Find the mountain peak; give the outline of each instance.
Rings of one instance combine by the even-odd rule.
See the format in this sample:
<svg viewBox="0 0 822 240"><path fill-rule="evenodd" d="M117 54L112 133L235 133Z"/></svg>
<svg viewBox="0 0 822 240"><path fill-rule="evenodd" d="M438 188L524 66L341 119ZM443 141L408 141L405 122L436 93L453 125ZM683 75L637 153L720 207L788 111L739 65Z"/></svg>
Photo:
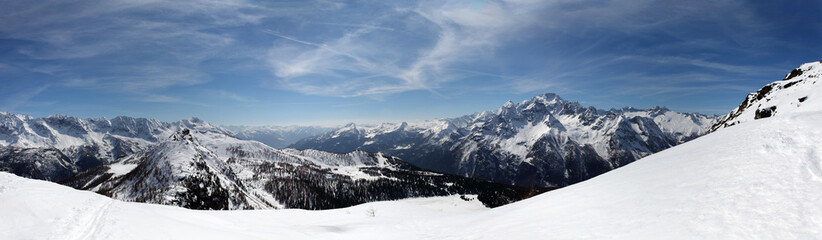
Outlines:
<svg viewBox="0 0 822 240"><path fill-rule="evenodd" d="M811 62L803 64L798 67L794 69L783 78L782 81L786 81L802 75L816 68L817 70L821 65L822 67L822 60L818 61L820 62Z"/></svg>
<svg viewBox="0 0 822 240"><path fill-rule="evenodd" d="M565 103L567 102L556 94L552 93L544 93L539 95L538 95L531 98L522 102L520 105L526 108L532 108L535 104L542 105L547 107Z"/></svg>
<svg viewBox="0 0 822 240"><path fill-rule="evenodd" d="M179 123L183 126L189 128L196 128L201 125L204 126L211 126L208 123L196 117L190 117L190 118L183 120L182 119Z"/></svg>
<svg viewBox="0 0 822 240"><path fill-rule="evenodd" d="M656 112L663 112L670 111L667 107L663 106L654 106L648 109L648 110Z"/></svg>
<svg viewBox="0 0 822 240"><path fill-rule="evenodd" d="M509 100L501 107L504 108L510 108L514 106L514 103L510 100Z"/></svg>
<svg viewBox="0 0 822 240"><path fill-rule="evenodd" d="M534 100L540 100L544 102L563 101L565 100L561 98L561 97L554 93L544 93L531 98Z"/></svg>
<svg viewBox="0 0 822 240"><path fill-rule="evenodd" d="M168 138L172 141L181 141L192 142L196 142L196 139L191 135L191 131L186 128L184 128L178 131L177 131Z"/></svg>

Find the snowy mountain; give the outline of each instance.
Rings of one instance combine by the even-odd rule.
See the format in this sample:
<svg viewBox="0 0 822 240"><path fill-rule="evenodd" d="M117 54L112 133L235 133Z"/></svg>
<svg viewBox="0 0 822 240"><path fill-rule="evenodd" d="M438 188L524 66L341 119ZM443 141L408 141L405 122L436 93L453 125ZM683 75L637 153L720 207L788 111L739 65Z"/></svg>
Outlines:
<svg viewBox="0 0 822 240"><path fill-rule="evenodd" d="M19 175L37 179L42 179L55 181L67 178L77 172L77 167L60 151L54 148L26 148L0 147L0 171L11 172Z"/></svg>
<svg viewBox="0 0 822 240"><path fill-rule="evenodd" d="M485 181L424 171L396 158L380 154L359 151L343 154L330 153L313 150L275 149L256 141L240 140L222 133L183 129L170 136L168 140L153 146L146 151L131 156L119 162L89 169L60 182L79 189L91 190L117 199L179 206L195 209L252 209L285 208L322 209L345 207L376 200L394 200L412 197L437 196L456 194L478 194L478 199L488 206L498 206L527 197L530 190Z"/></svg>
<svg viewBox="0 0 822 240"><path fill-rule="evenodd" d="M38 118L25 115L0 112L0 169L30 177L52 180L59 180L67 176L66 173L73 173L103 164L112 163L146 149L161 140L166 138L174 132L184 128L230 134L227 130L213 126L197 118L193 118L172 123L168 123L146 118L117 117L112 119L100 118L84 119L60 115ZM39 156L31 157L32 153ZM42 167L47 164L52 167Z"/></svg>
<svg viewBox="0 0 822 240"><path fill-rule="evenodd" d="M243 188L236 183L236 178L226 163L208 149L203 146L190 134L190 130L184 129L170 136L168 140L151 147L146 151L135 154L115 164L99 166L63 181L67 184L82 189L88 189L117 199L179 206L194 209L247 209L273 207L247 193Z"/></svg>
<svg viewBox="0 0 822 240"><path fill-rule="evenodd" d="M323 211L288 210L284 211L194 211L180 208L123 202L45 182L0 173L0 216L9 216L0 218L0 239L36 239L59 238L100 239L154 239L161 238L184 239L271 239L592 239L818 239L822 232L822 157L822 147L818 140L822 133L822 101L816 101L813 94L820 92L817 77L808 77L808 83L774 91L769 102L790 102L797 96L790 92L805 92L810 95L800 106L756 121L745 121L641 159L631 164L577 184L494 209L484 209L456 197L368 203L348 208ZM458 209L450 212L443 209Z"/></svg>
<svg viewBox="0 0 822 240"><path fill-rule="evenodd" d="M641 158L695 138L703 134L716 117L692 113L677 113L662 107L639 109L630 108L602 110L567 101L554 94L543 94L519 103L508 102L498 110L479 113L452 119L435 120L418 123L383 124L375 127L364 127L350 124L322 135L301 140L289 147L300 149L315 149L334 152L347 152L357 150L380 152L399 157L415 165L432 170L522 186L561 187L588 179Z"/></svg>
<svg viewBox="0 0 822 240"><path fill-rule="evenodd" d="M814 98L818 98L820 90L816 84L822 75L822 61L803 64L789 73L781 80L768 84L755 92L748 94L740 106L722 117L711 127L710 132L713 132L723 128L750 121L798 111L819 110L812 107L804 107L809 104L808 101L813 102Z"/></svg>
<svg viewBox="0 0 822 240"><path fill-rule="evenodd" d="M195 209L243 209L288 208L323 209L344 207L371 201L457 194L478 194L481 201L489 206L498 206L527 197L531 190L462 177L424 171L396 158L385 155L358 151L344 154L329 153L312 150L278 150L259 142L238 139L229 131L195 118L169 123L149 119L122 117L111 119L82 119L64 116L37 118L3 112L0 116L0 170L26 177L56 181L79 189L90 190L122 200L174 205Z"/></svg>
<svg viewBox="0 0 822 240"><path fill-rule="evenodd" d="M327 132L333 128L314 126L224 126L224 128L231 130L237 138L245 140L253 140L258 141L275 148L284 148L302 139L322 134Z"/></svg>

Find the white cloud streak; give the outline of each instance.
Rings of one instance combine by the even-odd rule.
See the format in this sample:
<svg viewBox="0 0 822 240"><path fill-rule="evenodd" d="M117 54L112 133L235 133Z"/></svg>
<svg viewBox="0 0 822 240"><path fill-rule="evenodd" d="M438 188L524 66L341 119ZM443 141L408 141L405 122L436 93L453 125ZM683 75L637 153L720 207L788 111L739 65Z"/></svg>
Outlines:
<svg viewBox="0 0 822 240"><path fill-rule="evenodd" d="M32 89L28 89L12 93L4 94L4 95L0 102L0 111L15 111L19 107L23 106L29 103L30 100L49 88L49 85L43 85Z"/></svg>
<svg viewBox="0 0 822 240"><path fill-rule="evenodd" d="M356 28L356 30L348 32L337 38L318 43L302 40L271 31L267 32L280 38L311 47L306 48L287 43L276 44L269 54L269 62L282 87L307 94L338 96L382 95L413 90L427 90L433 92L443 84L458 79L462 73L447 70L448 66L457 62L467 62L474 58L489 58L497 47L524 29L532 27L538 16L539 2L524 3L520 2L489 2L479 11L470 9L468 5L455 2L430 5L422 4L410 9L393 9L390 14L410 14L436 30L435 38L430 46L416 49L416 57L411 57L410 63L401 64L393 60L392 56L401 54L391 42L379 42L368 39L374 37L373 30L389 30L362 24L330 24ZM375 51L389 52L388 56L379 56L372 58L361 56L373 56ZM351 78L350 74L362 76Z"/></svg>
<svg viewBox="0 0 822 240"><path fill-rule="evenodd" d="M416 54L408 54L399 50L389 42L373 41L380 36L371 33L381 25L380 18L366 24L331 24L355 29L336 38L308 41L277 33L273 34L290 42L277 42L269 52L269 61L280 87L307 94L350 97L368 95L381 95L416 90L436 91L445 85L466 78L466 73L452 70L459 65L493 62L497 50L528 38L536 32L544 34L577 35L587 32L607 31L616 35L641 35L651 33L662 34L672 39L669 43L659 43L637 53L632 59L663 65L686 65L744 75L755 75L767 70L752 66L744 66L712 61L707 57L654 56L655 51L682 48L721 49L729 44L713 41L709 38L689 35L669 30L680 24L696 21L715 22L723 26L734 27L737 42L770 41L757 35L764 25L751 15L744 5L735 1L703 1L687 4L647 0L631 1L573 1L503 0L485 2L481 7L473 6L465 1L447 1L425 2L413 7L392 9L390 15L412 14L423 19L422 23L434 30L432 44L412 47ZM541 77L529 72L526 76L485 76L498 79L498 86L518 92L540 91L562 84L556 75L569 74L577 66L554 73L545 71ZM590 46L576 51L577 56L610 47L613 42L596 41ZM376 51L404 54L411 61L394 61L393 55L372 57ZM613 60L629 60L618 56L610 56ZM556 61L564 61L558 56L552 56ZM294 46L295 42L307 46Z"/></svg>
<svg viewBox="0 0 822 240"><path fill-rule="evenodd" d="M257 101L248 97L235 93L223 90L206 90L203 92L207 95L224 99L227 99L238 102L242 102L246 103L257 102Z"/></svg>
<svg viewBox="0 0 822 240"><path fill-rule="evenodd" d="M28 62L14 64L19 70L49 75L50 81L56 86L121 92L126 99L150 102L180 102L178 98L158 94L170 87L200 85L212 79L198 66L203 62L227 52L235 52L235 40L233 35L215 29L258 24L265 17L292 14L303 10L285 7L273 8L242 0L215 1L209 0L181 1L116 1L70 1L5 1L0 11L0 38L31 42L17 47L16 53L27 58Z"/></svg>
<svg viewBox="0 0 822 240"><path fill-rule="evenodd" d="M105 59L98 69L80 69L70 64L45 68L5 65L44 73L62 80L62 86L133 92L161 102L173 102L174 98L163 98L160 93L169 87L201 85L213 79L200 67L203 62L228 54L235 54L261 61L270 73L276 88L312 95L347 97L368 96L378 98L402 92L422 90L438 94L450 85L471 78L493 79L491 89L522 93L568 86L567 82L577 81L581 71L597 72L597 68L614 62L631 60L662 65L685 65L744 75L758 74L770 70L715 61L709 56L690 57L654 55L657 51L681 48L725 48L727 44L707 38L696 38L668 29L680 23L697 20L716 23L735 30L734 42L745 43L770 40L756 35L758 29L769 26L751 15L741 2L725 0L700 1L684 4L666 1L488 0L479 5L465 1L429 1L401 7L355 9L378 12L375 17L366 18L361 14L345 15L347 4L335 2L313 2L302 6L289 3L262 3L240 0L219 1L203 0L176 2L147 0L141 1L118 0L101 2L27 1L7 1L0 16L0 37L37 42L44 46L22 46L17 53L39 61L83 61L96 58ZM595 41L568 55L534 58L554 60L544 64L546 70L509 74L520 70L515 66L508 72L494 69L500 49L526 42L531 36L540 35L541 48L551 48L551 35L584 37L586 32L606 31L627 36L643 36L647 33L660 31L673 42L637 50L636 55L597 56L607 63L586 64L576 60L577 66L571 65L572 57L589 58L586 54L608 48L614 43L605 40ZM255 34L261 31L271 36L272 45L241 48L244 33L223 30L250 27ZM226 93L217 96L238 101L251 100ZM295 23L271 24L276 17L282 17ZM325 16L304 17L299 14L320 15L331 13L332 22ZM0 66L0 71L10 71L10 67Z"/></svg>

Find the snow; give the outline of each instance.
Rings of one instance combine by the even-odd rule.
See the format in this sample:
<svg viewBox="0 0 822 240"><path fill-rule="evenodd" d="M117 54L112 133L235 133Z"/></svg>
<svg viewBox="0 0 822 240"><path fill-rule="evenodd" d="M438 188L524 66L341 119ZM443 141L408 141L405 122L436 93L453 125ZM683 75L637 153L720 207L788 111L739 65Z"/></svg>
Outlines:
<svg viewBox="0 0 822 240"><path fill-rule="evenodd" d="M688 114L684 114L671 111L665 108L656 107L651 109L662 111L660 114L653 114L649 111L629 110L622 113L629 118L637 116L651 118L660 128L664 132L672 134L676 133L680 133L684 135L698 135L703 134L706 130L706 126L710 126L715 119L713 118L702 115Z"/></svg>
<svg viewBox="0 0 822 240"><path fill-rule="evenodd" d="M822 135L822 112L802 111L736 125L655 154L587 181L494 209L483 209L471 202L463 202L454 196L438 200L434 199L369 203L348 208L323 211L288 210L224 211L196 211L173 207L116 201L93 193L75 190L52 183L21 178L1 172L0 174L0 239L243 239L546 239L815 239L822 235L822 185L822 145L818 144L818 137Z"/></svg>
<svg viewBox="0 0 822 240"><path fill-rule="evenodd" d="M427 223L417 220L407 221L407 216L418 216L422 218L435 218L446 215L457 215L485 210L477 200L465 201L456 196L373 203L348 208L324 211L292 210L224 211L198 211L166 206L117 201L93 193L75 190L47 182L20 178L6 173L0 173L0 209L4 216L16 216L0 218L0 239L272 239L311 239L322 238L351 239L351 232L363 239L377 239L395 232L405 232ZM37 208L19 208L19 206L37 206ZM386 227L378 222L393 225L393 227Z"/></svg>
<svg viewBox="0 0 822 240"><path fill-rule="evenodd" d="M746 108L742 109L735 109L718 121L721 122L711 130L720 130L720 128L756 120L756 112L760 110L776 107L772 115L775 116L797 112L813 112L822 109L822 102L818 93L822 92L822 83L817 84L817 82L822 75L822 62L812 62L803 64L798 69L802 71L802 74L786 80L781 80L765 85L772 89L759 96L758 92L750 93L745 100L747 104Z"/></svg>
<svg viewBox="0 0 822 240"><path fill-rule="evenodd" d="M459 128L467 128L470 121L480 117L480 113L476 113L456 118L427 120L400 122L386 122L378 124L367 124L369 123L357 124L351 123L343 127L328 132L322 135L323 138L336 138L344 136L350 133L360 133L364 139L369 139L361 145L369 145L377 143L373 139L386 134L394 132L402 131L414 133L421 133L429 137L433 136L434 143L437 144L450 140L448 136Z"/></svg>
<svg viewBox="0 0 822 240"><path fill-rule="evenodd" d="M412 146L412 144L409 144L405 145L396 145L394 148L394 150L406 150L411 148Z"/></svg>
<svg viewBox="0 0 822 240"><path fill-rule="evenodd" d="M130 172L140 164L137 164L115 163L117 164L114 164L108 165L109 169L108 172L114 174L115 176L124 175Z"/></svg>
<svg viewBox="0 0 822 240"><path fill-rule="evenodd" d="M542 136L548 134L558 134L558 132L554 130L554 131L546 124L542 122L536 121L532 124L527 124L518 130L513 137L504 139L497 139L499 145L502 150L523 158L527 155L529 148Z"/></svg>
<svg viewBox="0 0 822 240"><path fill-rule="evenodd" d="M565 113L566 108L581 108L580 104L573 102L566 102L554 94L546 94L537 96L517 104L508 104L497 110L498 114L511 123L499 123L508 125L514 128L506 131L514 134L508 135L493 132L483 137L491 142L491 146L527 162L532 161L527 156L536 142L544 137L554 138L563 144L571 142L584 146L591 146L598 155L607 159L610 154L610 141L622 122L629 122L629 127L640 136L642 142L649 142L649 136L641 126L630 120L635 117L642 117L652 119L664 133L670 135L676 142L683 142L704 133L716 117L690 113L679 113L671 111L663 107L656 107L645 109L624 108L610 111L615 117L609 117L605 111L597 113L594 124L582 121L588 113L585 109L580 109L578 113ZM545 111L545 119L522 120L522 114L529 111ZM643 152L644 147L638 146L630 153L637 157L641 157L651 152ZM474 150L462 152L470 153Z"/></svg>
<svg viewBox="0 0 822 240"><path fill-rule="evenodd" d="M359 167L340 167L331 169L332 173L348 176L354 181L361 180L365 180L370 181L377 180L381 178L384 178L386 176L372 176L362 171L361 171Z"/></svg>

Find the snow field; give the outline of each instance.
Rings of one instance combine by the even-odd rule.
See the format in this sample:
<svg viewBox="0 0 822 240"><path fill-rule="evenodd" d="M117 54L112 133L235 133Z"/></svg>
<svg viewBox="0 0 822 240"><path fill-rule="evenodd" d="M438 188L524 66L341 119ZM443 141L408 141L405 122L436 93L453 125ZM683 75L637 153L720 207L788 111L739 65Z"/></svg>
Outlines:
<svg viewBox="0 0 822 240"><path fill-rule="evenodd" d="M323 211L289 210L223 211L196 211L173 207L115 201L93 193L78 191L49 182L24 179L1 172L0 174L0 239L68 239L76 236L85 239L272 239L631 239L814 239L822 236L822 175L822 146L817 141L822 134L822 112L804 112L759 120L731 127L645 158L627 166L584 182L501 207L488 210L477 207L476 203L462 201L456 196L434 199L369 203L348 208Z"/></svg>

